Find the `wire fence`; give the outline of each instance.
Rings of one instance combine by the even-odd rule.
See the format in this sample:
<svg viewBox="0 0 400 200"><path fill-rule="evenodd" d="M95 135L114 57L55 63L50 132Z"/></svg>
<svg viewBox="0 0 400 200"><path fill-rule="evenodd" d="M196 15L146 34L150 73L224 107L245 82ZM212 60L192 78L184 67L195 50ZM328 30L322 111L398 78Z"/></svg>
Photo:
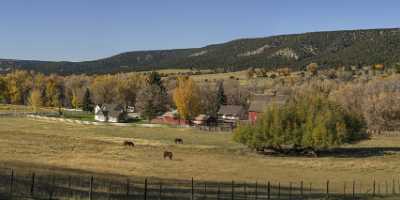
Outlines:
<svg viewBox="0 0 400 200"><path fill-rule="evenodd" d="M71 175L51 173L20 172L12 169L0 170L0 199L61 199L69 200L73 199L82 200L118 200L139 199L148 200L158 199L173 200L177 199L190 200L204 200L208 199L227 200L255 200L260 199L272 200L279 199L286 200L309 199L367 199L375 197L383 198L386 197L400 197L400 184L399 179L393 179L389 181L365 183L354 181L338 183L327 181L323 184L319 184L305 181L284 183L267 181L263 182L210 182L191 180L167 180L140 178L128 179L130 178L111 178L102 176L80 175Z"/></svg>

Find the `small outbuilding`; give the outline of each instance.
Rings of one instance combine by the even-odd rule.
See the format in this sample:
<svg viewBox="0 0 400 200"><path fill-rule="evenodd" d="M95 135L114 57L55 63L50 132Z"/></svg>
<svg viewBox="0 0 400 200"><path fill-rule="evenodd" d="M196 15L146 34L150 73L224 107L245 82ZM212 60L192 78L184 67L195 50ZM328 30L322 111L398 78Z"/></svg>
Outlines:
<svg viewBox="0 0 400 200"><path fill-rule="evenodd" d="M123 106L119 104L104 104L102 105L96 105L95 110L95 119L96 121L105 122L111 122L115 123L126 122L127 118L127 113L124 107L125 106Z"/></svg>

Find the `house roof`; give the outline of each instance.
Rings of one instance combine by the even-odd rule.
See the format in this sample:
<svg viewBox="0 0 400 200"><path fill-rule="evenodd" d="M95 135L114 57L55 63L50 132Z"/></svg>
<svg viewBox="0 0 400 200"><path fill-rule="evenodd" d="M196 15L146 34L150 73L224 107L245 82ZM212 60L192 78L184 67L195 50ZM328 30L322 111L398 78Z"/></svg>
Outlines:
<svg viewBox="0 0 400 200"><path fill-rule="evenodd" d="M256 95L258 96L257 98L253 98L253 101L250 102L249 110L247 111L252 112L263 112L266 108L268 106L272 104L276 104L280 105L284 103L286 101L287 97L288 96L281 95L273 96L267 95L263 95L263 97L260 95Z"/></svg>
<svg viewBox="0 0 400 200"><path fill-rule="evenodd" d="M265 101L252 101L250 104L248 111L251 112L263 112L268 105L269 104Z"/></svg>
<svg viewBox="0 0 400 200"><path fill-rule="evenodd" d="M108 112L108 115L114 117L118 117L120 114L125 112L124 107L123 105L119 104L104 104L102 107L103 112Z"/></svg>
<svg viewBox="0 0 400 200"><path fill-rule="evenodd" d="M161 116L164 117L176 117L178 115L178 111L177 110L174 110L166 112Z"/></svg>
<svg viewBox="0 0 400 200"><path fill-rule="evenodd" d="M218 114L229 115L234 115L239 116L243 114L244 110L243 106L237 105L222 105L219 110L218 113Z"/></svg>
<svg viewBox="0 0 400 200"><path fill-rule="evenodd" d="M194 120L197 121L204 121L209 119L211 117L209 115L201 114L197 116L197 118L196 116Z"/></svg>

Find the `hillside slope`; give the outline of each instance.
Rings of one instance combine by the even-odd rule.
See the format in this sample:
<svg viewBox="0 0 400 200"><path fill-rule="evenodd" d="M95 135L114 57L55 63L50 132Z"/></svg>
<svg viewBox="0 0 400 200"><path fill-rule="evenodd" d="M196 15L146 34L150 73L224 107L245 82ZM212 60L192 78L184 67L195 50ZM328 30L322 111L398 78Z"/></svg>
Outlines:
<svg viewBox="0 0 400 200"><path fill-rule="evenodd" d="M379 63L390 65L400 61L400 29L373 29L369 30L362 30L319 32L248 39L240 39L221 44L211 45L200 48L168 50L140 51L129 52L98 60L82 62L56 62L11 60L0 60L0 67L2 71L9 70L15 68L39 71L45 73L74 74L85 73L89 74L98 73L110 73L171 68L194 68L205 69L226 68L230 70L238 70L253 67L275 68L285 66L296 68L301 68L311 62L316 62L325 67L333 67L341 65L369 65Z"/></svg>

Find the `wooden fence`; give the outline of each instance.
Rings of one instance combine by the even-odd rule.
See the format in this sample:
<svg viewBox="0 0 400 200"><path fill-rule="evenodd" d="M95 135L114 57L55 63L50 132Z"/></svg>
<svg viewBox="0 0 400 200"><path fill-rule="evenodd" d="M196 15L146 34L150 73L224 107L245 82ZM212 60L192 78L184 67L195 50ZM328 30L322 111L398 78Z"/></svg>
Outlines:
<svg viewBox="0 0 400 200"><path fill-rule="evenodd" d="M264 181L266 182L211 182L197 181L194 179L188 181L180 180L159 180L135 178L136 179L122 178L110 178L90 176L55 174L42 174L33 172L23 173L10 169L5 173L0 173L0 199L59 199L114 200L119 199L123 200L134 199L152 200L153 199L161 200L184 199L190 200L201 199L233 200L262 199L271 200L279 199L286 200L309 199L363 199L371 197L396 197L400 192L400 185L398 179L381 182L373 181L369 183L362 183L355 181L345 182L340 184L342 191L338 191L336 187L332 190L332 186L338 186L339 183L335 183L328 181L321 185L310 182L293 182L285 183Z"/></svg>

